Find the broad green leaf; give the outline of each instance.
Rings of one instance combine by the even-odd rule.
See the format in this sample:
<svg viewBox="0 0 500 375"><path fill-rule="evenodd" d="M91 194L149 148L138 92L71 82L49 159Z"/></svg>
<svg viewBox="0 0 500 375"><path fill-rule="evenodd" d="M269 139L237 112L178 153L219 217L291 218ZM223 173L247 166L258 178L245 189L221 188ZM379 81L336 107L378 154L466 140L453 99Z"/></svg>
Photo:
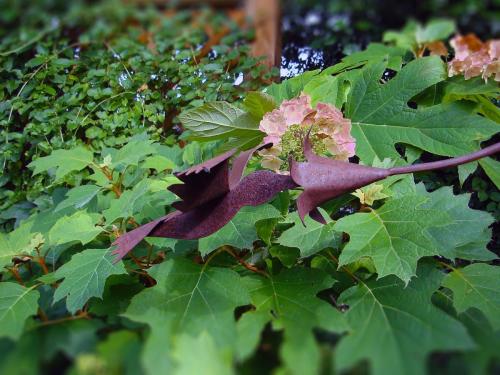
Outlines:
<svg viewBox="0 0 500 375"><path fill-rule="evenodd" d="M169 169L174 169L176 168L176 164L171 160L164 156L160 155L154 155L145 159L143 163L141 164L141 168L148 168L156 170L157 172L161 172L166 170Z"/></svg>
<svg viewBox="0 0 500 375"><path fill-rule="evenodd" d="M125 314L131 320L148 324L152 329L154 340L162 340L156 335L156 331L164 335L173 335L179 333L184 333L196 336L205 329L215 341L216 345L222 348L231 348L235 342L236 329L234 311L239 306L246 305L250 302L248 294L242 283L239 274L227 268L212 267L207 264L200 265L182 257L169 260L151 268L149 273L158 283L154 286L144 290L134 297ZM168 346L156 350L161 350L166 357L169 350Z"/></svg>
<svg viewBox="0 0 500 375"><path fill-rule="evenodd" d="M141 140L137 139L129 142L118 150L111 153L111 168L123 168L129 166L136 166L144 159L148 156L156 153L156 149L152 144L152 140Z"/></svg>
<svg viewBox="0 0 500 375"><path fill-rule="evenodd" d="M122 330L120 331L112 332L107 336L105 341L101 342L96 348L100 359L103 358L106 363L105 369L108 374L117 374L132 375L141 374L142 370L140 364L139 356L141 349L141 342L138 334L133 331Z"/></svg>
<svg viewBox="0 0 500 375"><path fill-rule="evenodd" d="M94 185L81 185L70 190L66 193L66 197L63 201L58 204L54 211L56 212L69 207L73 207L77 209L80 209L87 205L98 193L102 189L98 186Z"/></svg>
<svg viewBox="0 0 500 375"><path fill-rule="evenodd" d="M273 97L265 93L253 91L248 93L243 102L245 109L255 118L260 121L266 113L270 112L275 109L277 105Z"/></svg>
<svg viewBox="0 0 500 375"><path fill-rule="evenodd" d="M200 107L184 112L179 115L179 119L182 123L184 127L192 132L190 138L197 140L210 140L223 138L224 139L231 137L244 138L253 138L259 134L258 123L255 119L246 112L231 104L226 102L213 102L207 103Z"/></svg>
<svg viewBox="0 0 500 375"><path fill-rule="evenodd" d="M38 307L38 300L40 295L38 291L34 290L35 287L27 288L15 283L9 282L0 282L0 337L8 337L16 341L21 336L27 318L36 314Z"/></svg>
<svg viewBox="0 0 500 375"><path fill-rule="evenodd" d="M479 159L479 163L484 170L488 176L498 189L500 189L500 162L492 158L485 158L480 160Z"/></svg>
<svg viewBox="0 0 500 375"><path fill-rule="evenodd" d="M477 142L485 140L498 132L498 124L488 119L473 113L473 108L467 103L456 102L415 109L410 108L407 103L415 96L427 88L445 79L446 74L443 62L437 56L416 59L406 65L393 79L382 85L379 81L386 64L373 64L359 71L358 77L354 79L346 106L346 116L352 119L352 133L356 140L356 153L364 163L369 164L377 157L381 160L388 157L395 160L401 159L395 148L396 143L409 144L432 153L445 156L455 156L467 153L477 149Z"/></svg>
<svg viewBox="0 0 500 375"><path fill-rule="evenodd" d="M451 187L443 187L438 190L426 195L431 199L422 206L424 208L446 212L451 217L451 222L447 225L428 229L429 234L433 237L439 246L439 255L440 255L452 260L456 258L471 260L482 260L486 261L496 259L496 255L485 248L491 239L491 229L488 227L494 222L494 218L490 214L486 212L469 208L470 195L466 194L458 195L454 195Z"/></svg>
<svg viewBox="0 0 500 375"><path fill-rule="evenodd" d="M423 257L439 254L439 247L429 232L430 228L445 226L451 223L449 215L442 211L424 208L428 198L412 195L401 198L389 200L380 208L366 213L358 213L344 217L337 222L333 229L348 233L350 237L348 244L343 249L339 259L341 265L352 263L364 257L370 257L374 262L379 278L392 274L397 276L406 283L415 275L418 260Z"/></svg>
<svg viewBox="0 0 500 375"><path fill-rule="evenodd" d="M267 278L260 276L250 276L243 279L251 296L252 302L256 309L256 313L266 314L268 319L276 329L284 329L284 342L280 352L288 374L316 374L319 369L319 363L320 353L312 332L313 328L320 328L339 333L346 330L347 326L341 313L315 295L322 290L330 288L335 281L319 269L297 268L283 270L279 275Z"/></svg>
<svg viewBox="0 0 500 375"><path fill-rule="evenodd" d="M173 373L177 375L191 375L195 374L214 375L229 375L233 374L231 353L228 350L224 351L219 350L211 336L205 331L201 331L195 338L184 334L177 337L176 342L172 355L176 363L176 367ZM196 353L196 360L193 360L192 353Z"/></svg>
<svg viewBox="0 0 500 375"><path fill-rule="evenodd" d="M450 20L442 19L436 19L430 21L424 26L419 26L416 31L415 36L417 43L422 44L446 39L455 32L456 27L454 22Z"/></svg>
<svg viewBox="0 0 500 375"><path fill-rule="evenodd" d="M243 207L228 224L216 232L209 236L199 239L199 250L202 256L222 246L227 245L243 249L252 249L254 241L258 240L255 223L260 220L272 218L277 218L281 216L280 212L270 204L266 204L255 207Z"/></svg>
<svg viewBox="0 0 500 375"><path fill-rule="evenodd" d="M488 319L495 330L500 329L500 291L498 288L498 283L500 279L500 268L496 266L486 264L476 263L461 269L456 269L447 275L443 282L443 286L447 287L453 291L453 303L458 312L460 313L470 308L474 307L482 311Z"/></svg>
<svg viewBox="0 0 500 375"><path fill-rule="evenodd" d="M81 170L93 163L93 153L85 148L80 146L70 150L55 150L48 156L39 158L31 162L28 166L34 169L32 174L36 175L54 168L56 168L55 179L59 180L71 172Z"/></svg>
<svg viewBox="0 0 500 375"><path fill-rule="evenodd" d="M66 297L66 305L68 310L73 313L82 308L89 299L93 297L101 297L103 293L106 280L109 276L113 275L126 273L125 268L122 262L113 265L113 258L108 249L87 249L82 252L74 255L71 260L63 265L56 271L55 276L58 279L64 279L54 293L54 303Z"/></svg>
<svg viewBox="0 0 500 375"><path fill-rule="evenodd" d="M327 212L320 210L324 218L328 218L326 226L312 219L307 215L304 220L305 226L302 222L297 212L292 213L288 219L295 225L283 232L277 241L281 246L299 248L302 257L306 257L314 254L322 250L327 247L337 247L340 243L340 236L334 230L334 224L328 217Z"/></svg>
<svg viewBox="0 0 500 375"><path fill-rule="evenodd" d="M128 218L134 216L134 214L139 213L151 197L150 193L153 187L154 180L148 179L144 179L134 186L132 190L127 190L121 194L119 198L111 201L110 207L102 212L104 216L107 224L111 224L119 218Z"/></svg>
<svg viewBox="0 0 500 375"><path fill-rule="evenodd" d="M457 169L458 169L459 180L460 182L460 186L464 186L463 185L468 178L477 170L478 166L478 162L477 161L469 163L460 165L459 165Z"/></svg>
<svg viewBox="0 0 500 375"><path fill-rule="evenodd" d="M363 282L359 280L359 285L349 288L340 295L339 302L348 306L346 317L351 328L349 334L342 338L335 351L335 365L338 370L346 370L363 360L368 360L373 375L399 374L420 375L426 373L426 359L429 353L436 351L468 350L474 348L474 344L461 324L431 303L431 296L439 287L442 277L440 271L426 266L406 288L403 282L392 276L374 281Z"/></svg>
<svg viewBox="0 0 500 375"><path fill-rule="evenodd" d="M270 255L279 259L284 266L289 268L295 265L300 256L300 248L296 247L288 247L280 245L273 245L269 247L269 251Z"/></svg>
<svg viewBox="0 0 500 375"><path fill-rule="evenodd" d="M103 228L96 226L97 221L94 215L91 215L84 211L78 211L70 216L64 216L58 220L48 233L50 244L57 245L77 241L81 242L84 245L90 242L103 231Z"/></svg>
<svg viewBox="0 0 500 375"><path fill-rule="evenodd" d="M340 109L347 99L347 83L341 78L322 74L308 82L303 91L311 97L312 106L315 106L319 102L331 104Z"/></svg>
<svg viewBox="0 0 500 375"><path fill-rule="evenodd" d="M405 48L389 46L379 43L372 43L364 50L353 53L343 58L340 63L334 65L324 70L321 75L325 75L338 74L346 70L362 66L370 62L380 62L387 61L387 68L397 71L400 70L403 62L403 58L407 52Z"/></svg>
<svg viewBox="0 0 500 375"><path fill-rule="evenodd" d="M500 346L500 330L494 330L486 317L479 310L473 309L469 309L459 316L460 320L467 328L470 335L474 340L477 346L475 351L465 353L465 357L470 373L485 374L489 374L493 359L500 360L500 353L498 349Z"/></svg>
<svg viewBox="0 0 500 375"><path fill-rule="evenodd" d="M308 82L320 73L318 69L313 71L307 71L303 73L298 76L288 79L280 83L274 83L265 89L265 93L269 94L276 100L277 104L281 104L284 100L288 100L297 97L301 93Z"/></svg>
<svg viewBox="0 0 500 375"><path fill-rule="evenodd" d="M21 223L21 225L13 231L9 233L0 233L0 269L11 263L13 257L19 255L30 255L34 248L32 245L33 238L41 236L39 232L32 233L32 223L26 221Z"/></svg>
<svg viewBox="0 0 500 375"><path fill-rule="evenodd" d="M261 312L249 311L242 315L237 322L237 340L235 346L235 354L237 359L241 362L249 358L255 351L259 343L261 337L261 333L265 326L269 321L269 315L265 312Z"/></svg>

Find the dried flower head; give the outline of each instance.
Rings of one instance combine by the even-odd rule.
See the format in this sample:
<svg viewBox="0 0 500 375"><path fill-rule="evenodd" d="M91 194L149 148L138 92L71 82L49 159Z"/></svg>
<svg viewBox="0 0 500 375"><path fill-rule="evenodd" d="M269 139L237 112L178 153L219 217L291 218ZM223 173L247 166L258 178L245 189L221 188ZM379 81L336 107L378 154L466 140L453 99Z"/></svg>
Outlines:
<svg viewBox="0 0 500 375"><path fill-rule="evenodd" d="M265 115L259 126L260 130L266 133L265 142L273 142L273 147L260 151L259 154L262 158L261 166L282 173L288 167L287 160L291 156L298 160L303 160L303 152L302 147L303 141L309 127L313 126L310 136L314 151L318 154L329 154L340 160L346 160L355 154L355 139L350 135L351 129L351 123L349 119L344 118L342 112L330 104L318 103L316 109L312 109L310 96L303 94L296 98L283 102L280 107Z"/></svg>
<svg viewBox="0 0 500 375"><path fill-rule="evenodd" d="M473 34L469 34L464 36L459 35L451 39L450 43L455 51L455 58L448 63L449 76L463 74L466 80L474 77L481 76L485 80L493 76L495 81L500 81L500 40L492 40L483 42Z"/></svg>

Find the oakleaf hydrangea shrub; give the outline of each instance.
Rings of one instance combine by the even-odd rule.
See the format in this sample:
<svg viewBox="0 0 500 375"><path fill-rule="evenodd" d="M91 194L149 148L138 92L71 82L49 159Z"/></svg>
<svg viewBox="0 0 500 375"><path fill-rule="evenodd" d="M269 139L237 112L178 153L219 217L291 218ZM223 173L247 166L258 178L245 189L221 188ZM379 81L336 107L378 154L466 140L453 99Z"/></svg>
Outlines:
<svg viewBox="0 0 500 375"><path fill-rule="evenodd" d="M0 206L4 209L27 198L31 202L37 198L47 181L40 178L30 179L24 171L32 159L49 154L54 150L85 145L94 149L124 145L129 137L147 131L155 141L164 138L180 130L177 115L182 110L202 105L205 101L224 100L231 102L241 98L245 91L259 89L273 78L273 74L250 55L251 30L240 18L229 19L228 15L207 10L173 12L122 4L118 1L105 1L92 6L79 1L51 10L49 2L31 8L25 15L25 7L6 7L11 10L4 15L6 26L0 30L0 102L0 161L2 168Z"/></svg>
<svg viewBox="0 0 500 375"><path fill-rule="evenodd" d="M447 63L438 56L419 56L409 47L377 43L323 71L313 71L246 95L241 102L214 101L183 112L179 117L186 132L184 145L143 133L125 139L124 146L83 144L35 158L29 165L32 176L43 176L48 182L26 217L18 219L15 230L0 234L0 348L0 373L50 373L52 369L79 374L242 373L268 370L284 374L351 373L403 373L422 374L459 364L466 373L495 371L499 363L500 308L498 254L488 248L494 218L487 212L469 208L470 194L456 194L450 185L429 191L411 175L394 176L326 202L319 208L327 223L323 225L306 216L304 225L296 209L298 189L280 193L268 204L242 208L224 228L198 241L148 237L122 260L114 263L111 244L130 230L173 211L172 204L179 199L166 188L179 182L174 173L233 148L248 150L271 137L280 163L287 163L283 149L300 158L293 145L302 140L304 128L311 128L317 153L336 159L340 147L346 146L350 161L383 168L419 163L425 154L448 158L476 150L498 133L498 108L489 104L499 88L479 77L466 80L460 75L450 78ZM478 166L498 185L498 161L491 157L459 172L465 178ZM245 173L263 169L269 154L254 154ZM298 116L290 121L282 109L292 106ZM389 67L397 73L391 80L381 79ZM279 165L280 174L287 172L286 166Z"/></svg>

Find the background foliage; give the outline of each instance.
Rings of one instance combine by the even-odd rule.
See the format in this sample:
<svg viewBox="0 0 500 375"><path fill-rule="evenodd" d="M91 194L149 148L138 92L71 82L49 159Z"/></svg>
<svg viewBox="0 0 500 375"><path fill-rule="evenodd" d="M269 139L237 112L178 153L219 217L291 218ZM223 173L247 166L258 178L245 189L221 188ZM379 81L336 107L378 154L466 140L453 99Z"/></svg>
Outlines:
<svg viewBox="0 0 500 375"><path fill-rule="evenodd" d="M53 2L49 0L35 3L15 1L2 5L0 33L0 139L0 160L2 167L0 206L4 211L13 204L27 199L30 203L39 195L47 181L40 176L32 180L24 171L34 157L47 155L53 150L70 148L82 143L96 150L125 144L129 136L147 131L154 140L165 139L179 131L179 123L176 117L180 110L199 106L206 101L221 100L232 101L242 98L242 92L259 88L273 77L272 73L257 64L258 60L249 55L249 47L245 44L252 36L251 30L239 27L245 22L239 14L230 19L225 15L207 10L174 12L167 9L162 13L156 9L125 6L119 1L106 1L90 6L84 2ZM24 203L2 213L3 220L24 215L31 204Z"/></svg>
<svg viewBox="0 0 500 375"><path fill-rule="evenodd" d="M233 78L206 66L228 64L228 54L200 59L197 65L181 59L193 57L191 16L184 12L161 20L190 26L188 33L162 35L175 30L155 25L152 10L124 14L115 25L128 26L115 31L97 15L108 14L98 7L86 22L90 31L78 30L79 36L105 34L101 42L88 42L78 58L53 52L72 43L58 29L41 36L26 33L27 48L1 55L3 63L12 62L1 74L12 76L3 87L6 121L12 108L21 128L4 123L9 135L9 168L2 190L7 205L19 202L2 212L6 231L0 233L0 374L122 374L195 373L214 374L251 373L308 374L341 372L386 374L393 373L484 373L499 371L500 299L498 288L498 248L492 238L492 224L498 217L498 161L492 159L443 173L391 177L355 195L349 193L321 206L328 225L323 226L308 218L304 227L296 213L295 199L300 191L281 192L270 204L243 209L221 230L197 242L149 237L124 260L113 264L110 245L122 233L167 213L177 198L165 188L179 181L171 173L211 157L229 145L247 148L264 136L257 130L260 117L278 103L304 92L317 101L333 103L352 119L359 163L388 167L462 154L488 143L498 132L499 110L492 103L499 93L497 84L447 77L445 63L437 56L416 58L411 44L398 44L398 40L417 40L408 28L390 43L371 45L323 71L313 71L265 88L265 93L242 93L261 83L261 72L245 54L246 47L226 41L225 45L242 55L233 71L255 72L258 78L235 87ZM149 76L165 68L158 81L174 76L177 84L202 88L200 93L186 89L178 98L174 86L162 92L162 86ZM155 47L165 51L156 56L146 44L132 37L144 32L135 20L140 19L159 33L153 35ZM31 19L18 7L0 17L50 23L40 11ZM2 51L17 49L21 35L5 28ZM168 130L180 121L186 130L184 137L197 141L180 142ZM165 113L173 107L184 112L164 129ZM200 69L213 78L205 87L192 73ZM21 87L37 69L30 91L16 97ZM71 9L54 9L56 14L81 15L78 5ZM93 76L83 59L91 66L105 66L105 74ZM479 210L468 207L471 201L490 202ZM248 173L261 167L257 157L250 161ZM28 167L21 176L13 167L22 161ZM65 67L52 66L59 58L72 61ZM55 102L70 110L54 114ZM186 55L178 60L171 52L176 48ZM72 89L83 98L70 103ZM29 145L23 153L14 150L25 141ZM460 189L468 184L475 189L472 195ZM16 184L29 187L28 194L21 194ZM122 72L128 85L125 89L118 81ZM444 41L448 32L428 38ZM88 92L94 88L100 94L94 100ZM11 91L6 88L12 79L18 86ZM67 84L74 68L76 80ZM36 119L37 110L49 117ZM78 116L80 105L87 110ZM26 28L33 31L39 22ZM71 124L79 130L67 131Z"/></svg>

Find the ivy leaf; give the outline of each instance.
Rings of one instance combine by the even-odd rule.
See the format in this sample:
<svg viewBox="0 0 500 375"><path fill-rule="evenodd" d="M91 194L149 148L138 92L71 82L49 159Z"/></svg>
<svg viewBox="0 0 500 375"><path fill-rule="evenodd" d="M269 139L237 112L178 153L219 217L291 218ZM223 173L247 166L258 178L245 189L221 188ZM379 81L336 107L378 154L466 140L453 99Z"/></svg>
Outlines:
<svg viewBox="0 0 500 375"><path fill-rule="evenodd" d="M200 107L184 112L179 115L179 119L185 128L191 131L190 139L197 140L203 140L226 139L230 137L243 138L253 138L261 133L258 127L258 122L246 112L226 102L212 102L207 103Z"/></svg>
<svg viewBox="0 0 500 375"><path fill-rule="evenodd" d="M34 287L28 288L22 286L16 283L8 282L0 282L0 337L8 337L16 341L20 337L23 331L26 319L31 316L36 314L38 307L38 300L40 295L38 291L34 290Z"/></svg>
<svg viewBox="0 0 500 375"><path fill-rule="evenodd" d="M447 225L433 228L429 228L429 232L439 245L440 250L439 254L449 259L453 260L457 258L471 260L482 260L486 261L496 259L496 255L485 248L491 239L491 231L488 227L494 222L494 218L487 212L470 209L468 205L470 198L470 194L454 195L451 187L443 187L427 195L431 199L422 206L425 208L447 212L451 218L451 222Z"/></svg>
<svg viewBox="0 0 500 375"><path fill-rule="evenodd" d="M339 303L347 304L349 308L346 313L346 319L352 328L349 334L341 340L335 352L337 370L346 370L364 359L369 359L373 375L389 374L408 374L412 375L425 374L426 355L434 351L465 350L471 349L475 346L463 326L431 303L431 295L438 289L443 274L431 267L422 267L417 278L413 279L407 287L399 280L393 276L365 283L360 280L359 285L349 288L340 295Z"/></svg>
<svg viewBox="0 0 500 375"><path fill-rule="evenodd" d="M500 276L500 267L479 263L475 263L460 269L456 269L447 275L443 281L443 285L453 291L453 303L458 312L461 313L469 308L474 307L482 311L488 319L495 330L500 329L500 292L497 287Z"/></svg>
<svg viewBox="0 0 500 375"><path fill-rule="evenodd" d="M266 278L258 276L250 276L243 279L251 296L252 302L256 309L256 313L267 314L268 321L272 321L274 327L284 330L284 343L280 351L288 372L292 374L318 374L320 353L312 332L312 328L321 328L335 332L341 332L348 328L341 313L327 303L316 296L318 292L330 288L335 281L319 269L296 268L286 269L279 274Z"/></svg>
<svg viewBox="0 0 500 375"><path fill-rule="evenodd" d="M234 315L235 308L249 303L248 293L241 282L239 274L229 269L196 264L186 258L174 258L151 268L149 273L158 283L154 286L144 290L134 297L125 314L129 319L150 325L153 331L157 330L171 335L180 332L196 336L201 332L205 330L211 335L219 347L231 348L235 341L236 329ZM152 339L161 339L156 336Z"/></svg>
<svg viewBox="0 0 500 375"><path fill-rule="evenodd" d="M48 234L51 245L58 245L75 241L79 241L84 245L90 242L99 234L103 231L103 227L96 227L96 220L94 215L91 215L84 211L78 211L70 216L65 216L59 219L50 230Z"/></svg>
<svg viewBox="0 0 500 375"><path fill-rule="evenodd" d="M81 146L68 150L55 150L48 156L39 158L31 162L28 166L29 167L34 169L33 174L36 175L49 170L49 169L56 168L56 172L55 177L56 181L59 180L71 172L81 170L93 163L93 153Z"/></svg>
<svg viewBox="0 0 500 375"><path fill-rule="evenodd" d="M472 108L469 104L457 102L416 109L410 108L407 103L415 96L427 88L446 79L444 63L436 56L417 59L409 63L391 80L383 85L378 82L385 68L385 63L373 64L361 70L353 81L346 107L347 117L352 119L352 134L357 140L356 153L364 163L369 164L377 157L381 160L388 157L395 160L401 158L393 146L397 143L409 144L432 153L445 156L455 156L464 154L476 149L477 142L485 140L498 132L498 125L487 118L471 113Z"/></svg>
<svg viewBox="0 0 500 375"><path fill-rule="evenodd" d="M55 273L54 278L60 279L64 279L55 292L53 302L55 303L67 296L66 305L69 311L73 313L82 308L89 299L93 297L101 297L103 293L106 280L109 276L113 275L127 273L122 262L113 265L113 258L107 249L87 249L82 252L74 255L70 261L61 266Z"/></svg>
<svg viewBox="0 0 500 375"><path fill-rule="evenodd" d="M249 249L253 248L253 242L258 239L255 225L256 221L273 218L277 218L281 216L280 212L276 208L269 204L253 207L243 207L223 228L209 236L199 239L199 250L202 256L221 246L228 245L243 249Z"/></svg>
<svg viewBox="0 0 500 375"><path fill-rule="evenodd" d="M357 213L340 219L334 226L334 230L346 232L351 236L349 242L343 249L339 259L340 266L355 262L363 257L370 257L373 261L380 278L392 274L397 276L407 283L415 274L417 262L421 257L435 255L439 253L439 248L429 233L430 228L443 226L450 223L450 219L446 212L424 208L424 204L429 199L421 196L407 196L403 198L389 200L381 208L365 213Z"/></svg>
<svg viewBox="0 0 500 375"><path fill-rule="evenodd" d="M98 186L94 185L82 185L69 190L66 194L66 198L58 204L54 211L56 212L69 207L73 207L77 209L80 209L87 205L98 193L102 189Z"/></svg>
<svg viewBox="0 0 500 375"><path fill-rule="evenodd" d="M278 240L280 245L288 247L299 248L301 256L306 257L314 254L322 250L327 247L337 247L340 243L340 238L334 230L334 223L329 219L326 225L324 225L312 219L307 215L304 220L305 226L302 222L297 212L293 212L289 217L294 225L282 233ZM323 210L320 209L322 216L328 218L327 213Z"/></svg>

